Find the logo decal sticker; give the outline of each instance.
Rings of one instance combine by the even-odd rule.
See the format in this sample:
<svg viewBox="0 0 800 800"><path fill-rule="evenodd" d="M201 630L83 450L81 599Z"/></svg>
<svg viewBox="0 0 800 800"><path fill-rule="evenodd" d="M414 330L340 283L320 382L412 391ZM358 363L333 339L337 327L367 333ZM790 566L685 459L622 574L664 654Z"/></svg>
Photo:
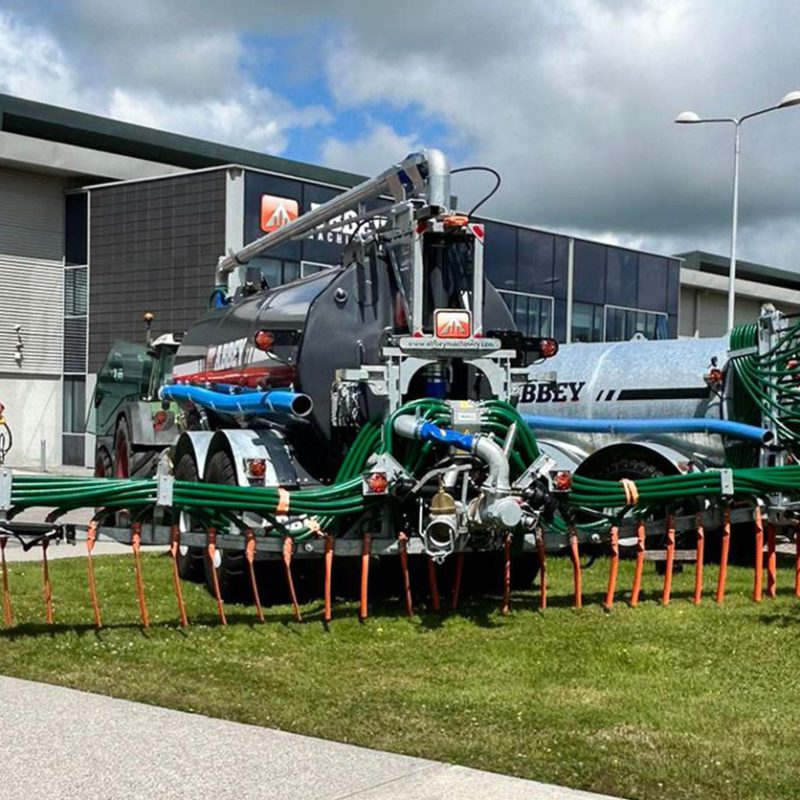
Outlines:
<svg viewBox="0 0 800 800"><path fill-rule="evenodd" d="M264 194L261 196L260 227L263 232L268 233L273 232L295 220L299 214L299 208L296 200Z"/></svg>
<svg viewBox="0 0 800 800"><path fill-rule="evenodd" d="M585 382L535 382L526 384L521 390L520 403L551 403L578 402Z"/></svg>
<svg viewBox="0 0 800 800"><path fill-rule="evenodd" d="M468 339L471 335L471 315L469 311L465 310L440 310L435 310L435 334L437 338L448 339Z"/></svg>

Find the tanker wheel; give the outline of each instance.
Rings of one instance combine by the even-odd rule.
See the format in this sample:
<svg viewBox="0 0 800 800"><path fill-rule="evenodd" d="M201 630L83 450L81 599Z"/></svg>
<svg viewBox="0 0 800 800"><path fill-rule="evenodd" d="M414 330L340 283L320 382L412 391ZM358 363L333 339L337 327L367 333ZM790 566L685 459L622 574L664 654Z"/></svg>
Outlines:
<svg viewBox="0 0 800 800"><path fill-rule="evenodd" d="M206 585L209 592L214 595L212 570L216 572L222 599L227 602L243 602L249 595L249 586L244 550L232 551L217 547L213 563L208 557L204 558ZM206 469L205 483L237 485L235 467L227 451L219 450L211 456Z"/></svg>
<svg viewBox="0 0 800 800"><path fill-rule="evenodd" d="M660 477L665 475L663 470L651 463L640 458L630 457L624 457L611 463L603 470L602 477L607 480L618 481L622 479L637 480ZM662 576L666 570L666 561L656 561L656 573ZM680 573L683 569L683 565L679 562L673 565L673 573ZM666 533L662 545L666 547ZM681 513L690 513L684 509Z"/></svg>
<svg viewBox="0 0 800 800"><path fill-rule="evenodd" d="M113 471L113 464L111 456L106 447L102 446L97 448L95 459L94 477L101 478L108 478L112 477Z"/></svg>
<svg viewBox="0 0 800 800"><path fill-rule="evenodd" d="M177 560L178 571L181 578L188 581L199 583L205 580L204 551L203 547L191 547L181 544L178 551ZM191 452L186 452L180 456L175 466L174 474L175 480L199 483L199 476L195 459ZM180 512L179 525L181 531L201 530L188 513Z"/></svg>

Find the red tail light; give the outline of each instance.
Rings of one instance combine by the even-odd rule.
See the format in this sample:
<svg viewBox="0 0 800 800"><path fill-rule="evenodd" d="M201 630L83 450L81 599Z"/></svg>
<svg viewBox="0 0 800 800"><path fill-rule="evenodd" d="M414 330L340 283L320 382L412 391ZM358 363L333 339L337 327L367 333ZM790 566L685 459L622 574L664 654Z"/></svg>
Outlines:
<svg viewBox="0 0 800 800"><path fill-rule="evenodd" d="M260 350L267 352L271 350L274 344L274 336L272 332L265 330L259 330L254 337L254 345Z"/></svg>
<svg viewBox="0 0 800 800"><path fill-rule="evenodd" d="M543 338L539 340L538 350L541 356L546 359L553 357L558 353L559 347L558 342L552 338Z"/></svg>
<svg viewBox="0 0 800 800"><path fill-rule="evenodd" d="M252 459L245 459L245 466L248 477L257 478L263 478L266 474L266 459L254 458Z"/></svg>
<svg viewBox="0 0 800 800"><path fill-rule="evenodd" d="M168 414L165 410L161 409L156 412L153 416L153 424L154 430L159 431L162 429L167 422L168 418Z"/></svg>
<svg viewBox="0 0 800 800"><path fill-rule="evenodd" d="M572 487L572 474L568 471L557 471L552 479L552 487L553 491L562 492L569 492Z"/></svg>
<svg viewBox="0 0 800 800"><path fill-rule="evenodd" d="M373 494L385 494L388 489L388 480L386 474L382 472L374 472L367 477L366 482L369 489Z"/></svg>

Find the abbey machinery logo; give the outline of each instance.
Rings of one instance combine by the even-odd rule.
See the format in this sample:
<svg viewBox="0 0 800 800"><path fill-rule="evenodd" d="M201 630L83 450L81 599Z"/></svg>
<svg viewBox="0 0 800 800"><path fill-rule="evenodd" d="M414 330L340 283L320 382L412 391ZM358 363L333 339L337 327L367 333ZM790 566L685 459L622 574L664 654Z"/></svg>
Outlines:
<svg viewBox="0 0 800 800"><path fill-rule="evenodd" d="M296 200L264 194L261 196L260 227L264 233L270 233L297 219L299 212L298 204Z"/></svg>
<svg viewBox="0 0 800 800"><path fill-rule="evenodd" d="M468 339L471 335L471 315L469 311L461 310L437 309L435 312L435 334L437 338L444 339Z"/></svg>

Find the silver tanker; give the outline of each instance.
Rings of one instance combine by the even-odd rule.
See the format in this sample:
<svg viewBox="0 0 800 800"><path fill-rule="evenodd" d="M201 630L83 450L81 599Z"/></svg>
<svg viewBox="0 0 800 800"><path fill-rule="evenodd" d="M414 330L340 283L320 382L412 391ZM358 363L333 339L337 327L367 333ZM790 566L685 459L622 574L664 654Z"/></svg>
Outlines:
<svg viewBox="0 0 800 800"><path fill-rule="evenodd" d="M624 433L613 421L631 420L688 419L718 421L725 418L721 386L714 381L727 364L728 337L715 338L657 341L637 340L609 343L582 343L563 345L557 355L542 365L530 367L530 380L521 390L519 409L522 414L576 421L576 427L606 427L602 432L579 430L553 430L551 425L534 425L535 432L549 454L565 465L569 460L580 464L586 457L622 442L639 444L649 452L657 453L675 463L693 460L710 465L724 463L723 438L717 432L663 432L647 430L637 433Z"/></svg>

